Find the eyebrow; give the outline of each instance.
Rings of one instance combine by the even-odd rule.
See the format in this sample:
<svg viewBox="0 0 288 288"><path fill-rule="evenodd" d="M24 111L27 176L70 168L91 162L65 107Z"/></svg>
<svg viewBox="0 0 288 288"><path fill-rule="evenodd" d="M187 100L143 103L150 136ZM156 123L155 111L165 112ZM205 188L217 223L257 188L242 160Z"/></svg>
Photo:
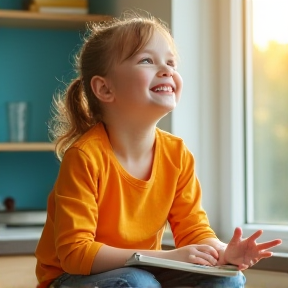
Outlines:
<svg viewBox="0 0 288 288"><path fill-rule="evenodd" d="M150 54L154 54L155 52L156 51L151 49L147 49L143 48L145 49L141 50L137 53L135 54L141 54L145 53ZM171 51L168 52L169 56L175 57L176 58L175 54Z"/></svg>

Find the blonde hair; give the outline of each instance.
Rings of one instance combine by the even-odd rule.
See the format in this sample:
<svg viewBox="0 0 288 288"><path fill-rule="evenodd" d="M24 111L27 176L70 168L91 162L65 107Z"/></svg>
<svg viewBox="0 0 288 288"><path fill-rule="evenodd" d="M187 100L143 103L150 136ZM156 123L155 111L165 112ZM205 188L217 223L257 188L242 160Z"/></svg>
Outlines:
<svg viewBox="0 0 288 288"><path fill-rule="evenodd" d="M102 114L101 103L92 91L90 84L92 77L96 75L105 77L114 65L136 54L141 48L147 44L155 31L159 31L167 40L177 55L176 46L166 23L146 12L142 11L140 13L133 11L127 11L118 18L115 18L110 21L102 23L92 23L87 26L87 31L82 48L75 57L75 66L78 77L72 81L65 91L53 97L52 112L52 117L49 122L49 133L50 139L56 143L55 153L60 161L61 161L65 152L71 144L98 122L103 121Z"/></svg>

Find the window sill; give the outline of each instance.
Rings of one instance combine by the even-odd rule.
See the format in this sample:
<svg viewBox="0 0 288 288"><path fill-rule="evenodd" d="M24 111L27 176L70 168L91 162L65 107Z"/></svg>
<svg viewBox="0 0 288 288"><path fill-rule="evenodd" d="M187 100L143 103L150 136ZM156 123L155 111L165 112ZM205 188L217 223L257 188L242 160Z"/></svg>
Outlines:
<svg viewBox="0 0 288 288"><path fill-rule="evenodd" d="M250 268L252 269L261 270L263 270L277 272L283 272L288 273L288 253L277 253L275 252L273 256L269 258L263 259Z"/></svg>

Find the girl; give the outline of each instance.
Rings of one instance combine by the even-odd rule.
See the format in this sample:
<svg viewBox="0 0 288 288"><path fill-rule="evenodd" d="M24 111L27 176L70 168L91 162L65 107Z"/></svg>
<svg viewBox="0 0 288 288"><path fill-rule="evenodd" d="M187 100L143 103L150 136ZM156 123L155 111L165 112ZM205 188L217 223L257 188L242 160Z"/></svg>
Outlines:
<svg viewBox="0 0 288 288"><path fill-rule="evenodd" d="M237 227L229 244L219 241L210 226L206 214L201 205L201 189L195 173L195 165L193 157L181 139L156 128L157 121L175 108L181 96L182 80L177 70L177 53L173 39L165 24L151 16L141 16L132 14L101 25L93 24L77 59L79 77L72 82L63 98L59 98L55 103L56 112L51 130L56 140L56 153L62 162L57 180L48 200L47 220L36 251L37 262L36 273L41 287L110 287L230 287L244 287L245 279L242 273L234 277L217 277L151 267L124 267L125 261L138 251L145 255L205 265L213 265L231 263L237 265L242 270L273 254L266 250L280 244L280 239L256 245L256 240L263 231L258 231L247 239L242 239L241 229ZM167 221L170 223L176 246L175 250L161 251L161 240Z"/></svg>

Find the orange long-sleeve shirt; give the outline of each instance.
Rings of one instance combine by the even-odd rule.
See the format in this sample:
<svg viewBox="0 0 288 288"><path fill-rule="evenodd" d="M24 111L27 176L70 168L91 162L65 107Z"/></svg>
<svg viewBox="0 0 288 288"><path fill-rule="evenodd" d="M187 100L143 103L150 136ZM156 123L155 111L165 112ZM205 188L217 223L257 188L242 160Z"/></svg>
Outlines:
<svg viewBox="0 0 288 288"><path fill-rule="evenodd" d="M176 246L179 247L197 242L205 238L216 237L209 225L206 213L201 206L201 189L195 173L193 157L181 139L157 128L156 133L155 153L151 177L148 181L136 179L126 172L117 160L113 152L107 135L103 125L99 123L85 134L66 151L62 161L58 177L53 190L49 195L47 210L47 220L41 237L36 250L37 263L36 272L41 287L48 287L48 283L65 272L69 273L86 275L90 274L91 267L95 256L103 243L114 247L130 249L161 249L161 241L167 219L169 221L173 233Z"/></svg>

